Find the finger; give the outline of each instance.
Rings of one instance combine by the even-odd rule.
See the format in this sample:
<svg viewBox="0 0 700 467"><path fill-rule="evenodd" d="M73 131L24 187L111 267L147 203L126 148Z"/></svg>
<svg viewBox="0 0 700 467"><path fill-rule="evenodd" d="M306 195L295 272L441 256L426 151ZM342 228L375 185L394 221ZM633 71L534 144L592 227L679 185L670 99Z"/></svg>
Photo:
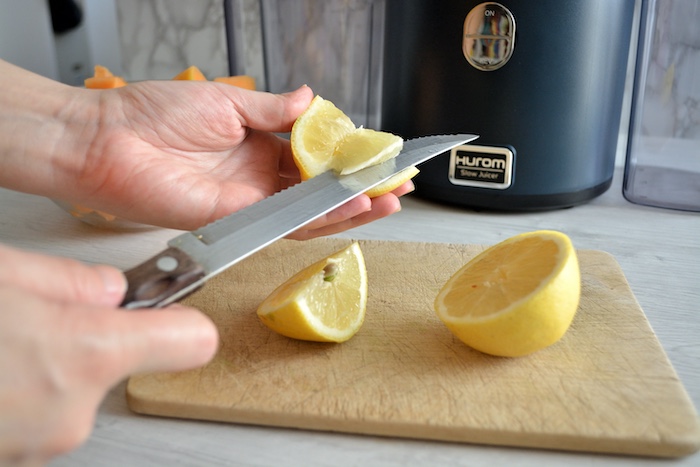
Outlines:
<svg viewBox="0 0 700 467"><path fill-rule="evenodd" d="M218 338L214 324L194 309L176 306L163 310L134 312L93 305L58 303L16 288L0 286L0 302L9 306L10 313L0 313L0 342L7 344L0 355L0 367L10 378L0 378L0 410L0 432L3 432L3 418L10 421L4 425L12 427L12 437L0 436L0 460L9 446L3 442L11 441L10 448L16 449L19 455L53 455L76 447L84 441L91 429L96 408L108 390L127 376L141 372L186 370L204 364L215 354Z"/></svg>
<svg viewBox="0 0 700 467"><path fill-rule="evenodd" d="M415 190L415 185L410 179L391 192L371 199L365 196L360 196L354 199L287 236L288 239L303 240L339 233L374 221L400 211L401 205L398 198Z"/></svg>
<svg viewBox="0 0 700 467"><path fill-rule="evenodd" d="M371 210L363 212L353 217L349 218L333 223L314 228L307 228L294 232L289 238L300 240L305 240L318 237L331 235L345 231L377 220L399 211L401 207L399 199L392 193L390 193L371 199Z"/></svg>
<svg viewBox="0 0 700 467"><path fill-rule="evenodd" d="M409 180L392 191L392 192L395 196L400 197L412 192L415 190L415 186L412 180Z"/></svg>
<svg viewBox="0 0 700 467"><path fill-rule="evenodd" d="M138 373L179 371L200 367L213 358L218 347L218 332L214 324L207 316L195 309L179 305L173 305L164 309L150 310L114 310L104 313L92 314L90 320L81 322L85 328L81 335L96 336L99 343L90 353L93 357L93 374L102 372L102 380L113 384L126 376Z"/></svg>
<svg viewBox="0 0 700 467"><path fill-rule="evenodd" d="M116 305L121 302L127 287L126 280L122 272L115 268L103 265L91 266L73 260L20 251L0 245L0 284L8 284L56 301L106 305Z"/></svg>
<svg viewBox="0 0 700 467"><path fill-rule="evenodd" d="M305 85L296 90L286 94L276 94L242 90L227 86L221 89L231 95L231 100L237 103L236 107L243 120L243 125L258 130L274 132L288 132L297 118L309 105L313 97L313 91Z"/></svg>
<svg viewBox="0 0 700 467"><path fill-rule="evenodd" d="M300 229L288 235L287 238L301 240L316 237L309 237L308 231L316 231L320 229L324 231L335 230L330 226L351 226L350 220L372 209L372 201L365 195L360 195L337 208L307 224ZM346 230L348 227L344 228L340 227L341 230L335 232Z"/></svg>

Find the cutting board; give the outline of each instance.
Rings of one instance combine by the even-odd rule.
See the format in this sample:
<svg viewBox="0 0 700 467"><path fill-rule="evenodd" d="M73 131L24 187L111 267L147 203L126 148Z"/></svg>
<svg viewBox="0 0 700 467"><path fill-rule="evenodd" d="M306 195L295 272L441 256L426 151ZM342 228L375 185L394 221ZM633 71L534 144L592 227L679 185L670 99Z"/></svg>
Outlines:
<svg viewBox="0 0 700 467"><path fill-rule="evenodd" d="M280 336L267 329L256 316L257 305L278 285L303 267L348 245L350 240L326 238L303 242L281 240L223 273L185 301L209 314L220 330L221 346L217 356L204 368L185 372L132 376L127 385L127 402L134 412L161 416L458 442L680 458L700 448L700 426L697 413L613 257L603 251L578 251L582 276L582 296L579 310L567 334L557 344L526 357L504 358L485 355L459 342L437 318L431 305L439 289L454 272L484 248L472 245L378 241L360 241L368 269L369 293L366 320L360 332L343 344L303 342Z"/></svg>

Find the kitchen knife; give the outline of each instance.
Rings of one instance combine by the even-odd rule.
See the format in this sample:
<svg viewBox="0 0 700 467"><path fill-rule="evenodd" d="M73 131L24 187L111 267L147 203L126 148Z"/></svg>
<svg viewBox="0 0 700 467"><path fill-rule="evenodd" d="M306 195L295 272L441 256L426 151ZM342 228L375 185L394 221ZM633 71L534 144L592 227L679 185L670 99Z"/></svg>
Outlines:
<svg viewBox="0 0 700 467"><path fill-rule="evenodd" d="M125 273L128 283L128 289L121 306L127 309L161 307L185 297L199 288L209 279L250 255L386 180L401 171L475 139L476 135L463 134L427 136L406 141L402 151L398 156L382 163L345 175L337 175L331 170L284 190L197 230L179 235L168 242L168 248Z"/></svg>

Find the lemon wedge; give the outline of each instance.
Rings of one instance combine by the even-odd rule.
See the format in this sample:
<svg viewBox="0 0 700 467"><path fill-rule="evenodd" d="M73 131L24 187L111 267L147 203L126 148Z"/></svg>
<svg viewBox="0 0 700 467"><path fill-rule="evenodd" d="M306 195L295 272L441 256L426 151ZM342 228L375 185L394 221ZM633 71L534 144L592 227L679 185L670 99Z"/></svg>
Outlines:
<svg viewBox="0 0 700 467"><path fill-rule="evenodd" d="M403 140L399 137L390 133L377 131L363 128L358 128L343 138L336 146L330 162L332 168L342 175L352 173L366 167L378 164L395 157L399 154L403 146Z"/></svg>
<svg viewBox="0 0 700 467"><path fill-rule="evenodd" d="M419 173L419 169L414 166L407 168L385 181L366 191L365 193L371 198L390 192L412 179Z"/></svg>
<svg viewBox="0 0 700 467"><path fill-rule="evenodd" d="M354 241L351 245L301 270L278 287L258 306L257 313L262 322L269 328L282 335L297 339L324 342L344 342L354 336L363 324L366 310L368 284L364 258L358 243Z"/></svg>
<svg viewBox="0 0 700 467"><path fill-rule="evenodd" d="M363 128L356 128L352 120L331 102L319 96L315 96L308 108L298 117L293 126L290 139L294 161L300 172L302 180L306 180L329 170L333 170L340 174L349 174L369 166L375 165L397 156L403 147L403 138L390 133ZM416 169L398 174L367 192L370 197L375 197L393 190L410 179L418 173Z"/></svg>
<svg viewBox="0 0 700 467"><path fill-rule="evenodd" d="M329 170L332 163L331 159L337 144L356 129L352 120L330 101L324 99L320 96L315 96L309 106L297 119L293 125L290 137L291 148L294 160L301 173L302 180L306 180Z"/></svg>
<svg viewBox="0 0 700 467"><path fill-rule="evenodd" d="M444 324L463 342L476 350L493 355L513 357L526 355L547 347L559 341L567 331L577 311L581 289L580 271L576 253L568 236L557 231L536 231L517 235L487 249L466 264L446 282L435 299L435 311Z"/></svg>

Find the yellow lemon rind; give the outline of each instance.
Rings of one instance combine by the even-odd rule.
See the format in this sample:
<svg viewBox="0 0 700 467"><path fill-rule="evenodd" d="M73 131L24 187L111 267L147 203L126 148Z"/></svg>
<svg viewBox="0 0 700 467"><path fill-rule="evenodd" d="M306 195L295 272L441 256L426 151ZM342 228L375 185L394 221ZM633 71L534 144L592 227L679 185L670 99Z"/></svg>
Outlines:
<svg viewBox="0 0 700 467"><path fill-rule="evenodd" d="M389 179L370 189L365 192L370 198L374 198L383 195L392 191L413 178L420 172L418 168L414 166L412 166L403 170Z"/></svg>
<svg viewBox="0 0 700 467"><path fill-rule="evenodd" d="M442 288L435 301L435 309L439 317L452 333L469 346L484 353L506 357L517 357L527 355L547 347L559 341L569 329L579 304L581 289L580 270L577 256L569 238L560 232L550 231L537 231L517 235L486 250L478 255L454 274ZM559 261L554 269L535 290L497 313L484 317L473 318L467 317L455 317L447 314L442 303L443 296L463 270L467 269L494 249L508 243L512 243L533 235L545 236L559 243L560 254L565 254L563 261Z"/></svg>
<svg viewBox="0 0 700 467"><path fill-rule="evenodd" d="M290 138L290 143L292 150L293 159L300 172L303 181L331 169L331 161L329 156L334 152L337 142L356 129L350 118L346 115L331 102L318 95L313 98L307 109L297 118L292 127Z"/></svg>
<svg viewBox="0 0 700 467"><path fill-rule="evenodd" d="M337 143L330 161L331 168L341 175L349 174L370 166L378 164L395 157L400 153L403 147L403 139L391 133L362 128L358 128L350 133ZM375 155L367 159L357 159L355 155L369 153ZM365 145L365 152L361 146Z"/></svg>
<svg viewBox="0 0 700 467"><path fill-rule="evenodd" d="M391 133L363 128L356 128L352 120L331 102L316 95L306 110L297 118L292 127L290 142L293 159L299 171L302 180L306 180L330 170L343 175L355 172L363 168L375 165L397 156L403 148L403 138Z"/></svg>
<svg viewBox="0 0 700 467"><path fill-rule="evenodd" d="M368 293L368 285L365 261L358 243L354 241L350 246L301 270L275 289L258 307L257 313L262 322L270 329L282 335L292 338L303 340L323 342L344 342L353 337L360 329L364 322ZM341 329L330 327L323 323L311 310L303 293L307 288L322 287L333 287L333 282L324 282L324 270L329 263L336 261L345 255L351 255L356 264L359 281L357 303L357 314L352 322ZM343 271L342 265L337 274L351 274L356 271ZM278 297L285 297L281 301Z"/></svg>

